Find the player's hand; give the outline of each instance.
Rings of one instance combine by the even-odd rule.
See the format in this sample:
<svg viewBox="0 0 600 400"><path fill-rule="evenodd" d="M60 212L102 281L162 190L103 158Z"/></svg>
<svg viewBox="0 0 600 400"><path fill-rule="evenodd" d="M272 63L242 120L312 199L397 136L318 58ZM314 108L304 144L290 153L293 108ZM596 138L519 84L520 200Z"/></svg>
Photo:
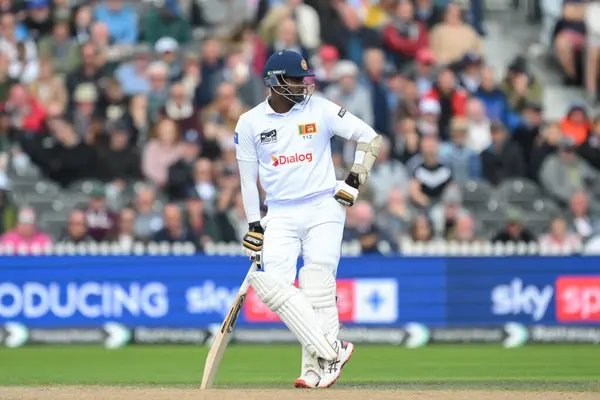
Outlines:
<svg viewBox="0 0 600 400"><path fill-rule="evenodd" d="M350 207L354 205L358 197L359 192L358 189L351 186L347 183L343 181L338 181L336 185L334 197L339 203L346 207Z"/></svg>
<svg viewBox="0 0 600 400"><path fill-rule="evenodd" d="M249 231L243 238L243 245L246 255L251 259L249 260L259 262L262 260L260 258L263 246L264 238L264 230L259 221L249 223Z"/></svg>

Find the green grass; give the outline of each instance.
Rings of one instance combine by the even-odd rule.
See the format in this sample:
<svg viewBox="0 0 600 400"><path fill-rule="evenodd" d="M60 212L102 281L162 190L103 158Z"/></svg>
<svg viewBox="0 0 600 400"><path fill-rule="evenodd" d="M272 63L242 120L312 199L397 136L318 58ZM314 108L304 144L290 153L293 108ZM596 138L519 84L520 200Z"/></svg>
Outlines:
<svg viewBox="0 0 600 400"><path fill-rule="evenodd" d="M344 371L340 386L360 386L418 388L482 388L589 390L600 390L600 347L588 346L534 346L508 350L493 346L462 345L458 346L434 346L412 350L399 347L358 345L353 358ZM0 385L89 384L112 385L199 385L207 351L207 347L177 346L137 347L114 350L92 347L30 347L15 349L0 349ZM222 386L246 386L289 387L299 373L300 351L298 346L240 346L232 345L228 348L218 376L218 384Z"/></svg>

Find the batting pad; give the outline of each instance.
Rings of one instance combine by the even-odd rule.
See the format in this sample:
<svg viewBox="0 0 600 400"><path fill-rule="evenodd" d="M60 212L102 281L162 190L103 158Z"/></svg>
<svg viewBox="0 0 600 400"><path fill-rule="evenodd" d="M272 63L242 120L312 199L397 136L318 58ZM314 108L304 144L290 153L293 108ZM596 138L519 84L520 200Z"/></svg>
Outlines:
<svg viewBox="0 0 600 400"><path fill-rule="evenodd" d="M329 340L332 342L336 340L339 332L339 317L336 305L336 282L335 278L330 271L318 265L311 264L307 264L300 269L299 276L299 283L300 289L304 294L311 304L317 315L318 320Z"/></svg>
<svg viewBox="0 0 600 400"><path fill-rule="evenodd" d="M254 272L248 275L248 280L260 299L274 312L275 312L299 341L310 353L326 360L331 361L337 358L337 352L327 339L318 321L317 316L310 303L302 292L295 287L282 281L276 276L266 272Z"/></svg>

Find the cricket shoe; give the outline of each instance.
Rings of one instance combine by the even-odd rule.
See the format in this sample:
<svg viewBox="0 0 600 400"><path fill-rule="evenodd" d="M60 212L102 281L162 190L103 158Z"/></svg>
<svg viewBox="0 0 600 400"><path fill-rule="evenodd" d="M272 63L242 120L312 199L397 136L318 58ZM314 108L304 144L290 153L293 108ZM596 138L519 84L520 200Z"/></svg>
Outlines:
<svg viewBox="0 0 600 400"><path fill-rule="evenodd" d="M354 344L347 342L338 340L334 343L334 347L337 348L338 356L334 361L328 361L321 358L318 359L319 373L313 370L308 370L299 378L295 382L295 388L306 388L310 389L315 388L328 388L335 384L341 373L343 368L352 356L354 349Z"/></svg>

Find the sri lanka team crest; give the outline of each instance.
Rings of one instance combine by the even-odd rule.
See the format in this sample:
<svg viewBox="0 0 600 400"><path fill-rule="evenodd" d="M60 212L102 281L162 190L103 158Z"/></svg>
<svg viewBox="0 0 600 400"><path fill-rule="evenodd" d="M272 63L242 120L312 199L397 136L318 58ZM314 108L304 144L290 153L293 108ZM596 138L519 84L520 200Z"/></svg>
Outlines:
<svg viewBox="0 0 600 400"><path fill-rule="evenodd" d="M316 134L318 132L316 123L308 123L310 124L306 124L298 125L298 132L300 136Z"/></svg>
<svg viewBox="0 0 600 400"><path fill-rule="evenodd" d="M307 62L303 59L301 62L301 65L302 69L306 71L307 70L308 70Z"/></svg>

